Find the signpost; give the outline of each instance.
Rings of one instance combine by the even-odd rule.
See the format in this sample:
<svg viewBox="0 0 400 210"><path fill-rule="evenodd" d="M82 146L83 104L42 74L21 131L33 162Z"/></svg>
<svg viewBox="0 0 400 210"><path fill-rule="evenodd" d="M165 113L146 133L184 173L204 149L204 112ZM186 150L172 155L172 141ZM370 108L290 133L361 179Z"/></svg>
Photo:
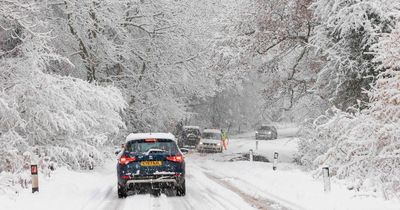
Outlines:
<svg viewBox="0 0 400 210"><path fill-rule="evenodd" d="M323 175L324 187L324 191L326 192L330 192L331 190L330 176L329 171L329 166L324 166L322 169Z"/></svg>
<svg viewBox="0 0 400 210"><path fill-rule="evenodd" d="M249 159L251 163L253 160L253 151L251 148L249 151Z"/></svg>
<svg viewBox="0 0 400 210"><path fill-rule="evenodd" d="M39 188L38 175L38 168L37 164L32 164L31 167L32 184L32 193L39 192Z"/></svg>
<svg viewBox="0 0 400 210"><path fill-rule="evenodd" d="M259 143L257 139L255 143L256 145L256 150L258 150L258 143Z"/></svg>
<svg viewBox="0 0 400 210"><path fill-rule="evenodd" d="M278 156L279 156L278 152L274 152L273 166L273 170L276 170L277 168Z"/></svg>

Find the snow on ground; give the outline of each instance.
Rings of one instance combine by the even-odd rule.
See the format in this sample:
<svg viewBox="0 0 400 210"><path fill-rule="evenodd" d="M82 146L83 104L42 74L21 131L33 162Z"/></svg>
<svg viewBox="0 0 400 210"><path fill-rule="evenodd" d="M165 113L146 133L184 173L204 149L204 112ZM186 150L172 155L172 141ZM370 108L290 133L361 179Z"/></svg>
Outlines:
<svg viewBox="0 0 400 210"><path fill-rule="evenodd" d="M0 198L2 208L15 210L20 209L78 209L95 209L101 202L101 200L108 196L113 189L112 188L109 182L115 183L115 172L103 168L93 172L80 172L70 171L64 168L60 168L48 179L42 176L39 177L39 193L31 194L30 189L11 196L12 199L3 199L6 197L2 196Z"/></svg>
<svg viewBox="0 0 400 210"><path fill-rule="evenodd" d="M324 193L322 180L312 178L311 174L302 171L289 164L284 164L278 165L278 170L273 172L271 163L242 161L232 162L226 162L210 160L205 160L203 156L202 158L195 158L197 162L195 164L200 165L202 169L216 176L220 179L226 181L255 198L272 200L290 209L327 210L391 210L400 209L400 203L385 201L383 199L371 197L366 197L361 193L356 193L348 190L340 183L332 182L332 191L329 193Z"/></svg>
<svg viewBox="0 0 400 210"><path fill-rule="evenodd" d="M400 201L385 201L378 197L368 196L360 192L348 191L341 182L333 180L332 191L328 193L323 192L323 184L320 178L313 179L311 173L302 171L291 162L296 149L295 129L285 128L284 132L280 130L280 139L268 141L259 141L259 147L256 153L268 156L272 159L273 152L278 151L280 155L280 160L277 171L273 171L271 163L265 162L230 161L233 157L237 157L251 149L255 149L254 133L249 133L237 136L230 140L229 149L222 154L199 154L194 152L186 155L186 174L187 193L186 197L168 197L164 195L157 197L147 194L129 196L125 199L117 199L115 160L111 160L102 168L98 168L94 171L76 172L63 169L58 169L49 180L40 176L40 193L34 194L27 190L14 195L0 195L0 208L18 210L45 210L82 209L95 210L102 209L107 210L122 209L160 209L164 210L197 209L235 209L304 210L400 210Z"/></svg>

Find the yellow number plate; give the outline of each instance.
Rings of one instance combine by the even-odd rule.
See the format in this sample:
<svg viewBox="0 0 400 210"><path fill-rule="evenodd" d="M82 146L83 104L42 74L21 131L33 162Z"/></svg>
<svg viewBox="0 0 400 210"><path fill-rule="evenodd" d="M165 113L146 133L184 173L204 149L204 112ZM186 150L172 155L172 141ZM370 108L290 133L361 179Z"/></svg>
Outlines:
<svg viewBox="0 0 400 210"><path fill-rule="evenodd" d="M140 164L142 166L160 166L162 165L162 161L141 161Z"/></svg>

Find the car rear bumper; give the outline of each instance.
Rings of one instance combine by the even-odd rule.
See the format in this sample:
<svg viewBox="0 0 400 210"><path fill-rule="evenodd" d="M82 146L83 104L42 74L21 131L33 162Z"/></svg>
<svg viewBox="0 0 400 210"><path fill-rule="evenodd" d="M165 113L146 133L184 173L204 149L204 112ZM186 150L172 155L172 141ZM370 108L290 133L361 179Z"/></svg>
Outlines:
<svg viewBox="0 0 400 210"><path fill-rule="evenodd" d="M197 149L198 151L213 152L217 152L222 151L222 147L217 145L213 146L209 145L199 145Z"/></svg>
<svg viewBox="0 0 400 210"><path fill-rule="evenodd" d="M120 178L120 179L122 182L122 184L134 184L147 183L151 184L156 183L168 183L177 184L178 182L177 180L185 177L183 173L176 173L173 175L161 175L163 176L157 175L139 176L135 176L131 177L128 179L124 179Z"/></svg>
<svg viewBox="0 0 400 210"><path fill-rule="evenodd" d="M118 186L122 187L129 191L152 189L158 189L174 187L178 186L184 183L185 178L184 175L182 175L178 177L172 176L168 177L152 178L134 178L127 180L121 180L123 181L118 183Z"/></svg>
<svg viewBox="0 0 400 210"><path fill-rule="evenodd" d="M184 141L184 144L187 145L192 146L196 146L198 144L199 140L200 139L188 139Z"/></svg>
<svg viewBox="0 0 400 210"><path fill-rule="evenodd" d="M257 136L256 134L256 139L273 139L274 138L273 134L258 134Z"/></svg>
<svg viewBox="0 0 400 210"><path fill-rule="evenodd" d="M170 183L177 184L177 180L175 179L149 179L145 180L129 180L125 183L128 184L132 184L149 183L151 184L156 183Z"/></svg>

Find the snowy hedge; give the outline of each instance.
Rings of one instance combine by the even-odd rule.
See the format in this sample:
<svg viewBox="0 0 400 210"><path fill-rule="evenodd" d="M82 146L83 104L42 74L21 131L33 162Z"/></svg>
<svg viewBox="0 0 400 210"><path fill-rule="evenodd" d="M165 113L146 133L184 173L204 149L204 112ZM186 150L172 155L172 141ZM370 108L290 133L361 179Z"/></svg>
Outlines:
<svg viewBox="0 0 400 210"><path fill-rule="evenodd" d="M370 190L371 183L377 191L383 189L384 194L391 193L399 193L400 185L400 180L396 174L400 173L399 167L400 161L399 123L391 123L387 124L373 116L364 112L359 112L356 114L351 114L337 110L335 115L326 122L322 124L314 124L317 132L311 137L305 138L301 141L299 149L301 154L300 162L312 168L317 169L323 165L330 165L333 175L340 179L349 179L349 188Z"/></svg>
<svg viewBox="0 0 400 210"><path fill-rule="evenodd" d="M387 198L400 196L400 147L400 64L400 24L391 34L384 34L375 48L377 55L375 62L380 63L380 68L384 69L379 75L371 90L367 92L370 100L366 109L349 112L332 109L324 116L319 117L303 129L304 136L299 145L300 156L299 161L310 168L316 169L322 165L330 165L334 176L341 179L347 178L350 189L361 189L381 192Z"/></svg>
<svg viewBox="0 0 400 210"><path fill-rule="evenodd" d="M17 57L0 60L0 171L15 173L21 171L24 163L23 156L25 152L34 153L51 157L61 165L67 165L75 169L86 167L88 161L98 162L102 160L101 148L107 144L109 138L117 133L124 126L119 113L125 108L126 104L119 90L114 87L104 87L86 82L80 79L43 73L35 62L25 57Z"/></svg>

